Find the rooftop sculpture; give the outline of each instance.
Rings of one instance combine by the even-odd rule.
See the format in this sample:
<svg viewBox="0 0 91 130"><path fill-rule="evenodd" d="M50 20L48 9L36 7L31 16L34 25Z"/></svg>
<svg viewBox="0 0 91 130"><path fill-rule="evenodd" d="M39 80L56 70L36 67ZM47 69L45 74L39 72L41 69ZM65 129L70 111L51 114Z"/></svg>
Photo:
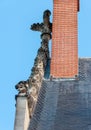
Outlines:
<svg viewBox="0 0 91 130"><path fill-rule="evenodd" d="M43 16L43 23L39 23L31 25L31 29L34 31L40 31L41 33L41 40L42 38L41 46L38 50L37 55L35 59L33 68L31 70L31 74L28 80L26 81L21 81L15 86L16 88L19 92L17 96L16 95L16 100L18 95L19 96L24 96L28 97L29 104L30 116L31 118L32 111L36 103L37 97L38 99L38 94L41 86L44 75L44 73L47 63L48 58L49 60L49 50L48 43L51 38L52 27L52 23L50 22L50 18L51 12L49 10L45 10L47 11L44 11Z"/></svg>

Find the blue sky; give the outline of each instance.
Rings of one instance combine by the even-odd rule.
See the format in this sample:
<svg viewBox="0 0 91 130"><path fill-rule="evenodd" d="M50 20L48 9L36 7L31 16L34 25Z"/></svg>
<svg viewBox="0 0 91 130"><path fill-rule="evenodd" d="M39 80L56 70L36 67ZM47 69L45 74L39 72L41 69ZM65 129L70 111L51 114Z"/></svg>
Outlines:
<svg viewBox="0 0 91 130"><path fill-rule="evenodd" d="M36 56L37 50L40 46L40 33L38 32L34 32L29 29L31 24L38 22L42 22L42 15L44 10L49 9L52 11L53 5L52 0L45 0L47 1L39 0L10 0L0 0L0 85L1 89L0 94L0 105L1 103L0 112L0 130L13 130L15 113L15 94L17 94L17 92L14 87L20 80L27 80L31 72L31 68L32 68L35 56ZM80 0L80 11L78 15L78 20L79 18L78 29L79 35L78 37L79 57L91 57L91 0Z"/></svg>

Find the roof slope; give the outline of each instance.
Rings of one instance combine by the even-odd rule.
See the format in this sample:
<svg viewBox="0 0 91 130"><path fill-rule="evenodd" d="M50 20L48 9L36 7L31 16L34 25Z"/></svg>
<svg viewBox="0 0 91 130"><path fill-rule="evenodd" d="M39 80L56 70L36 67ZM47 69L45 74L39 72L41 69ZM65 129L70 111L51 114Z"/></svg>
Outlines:
<svg viewBox="0 0 91 130"><path fill-rule="evenodd" d="M34 114L30 122L29 130L91 130L91 60L90 58L88 59L80 59L79 62L79 79L73 80L68 80L66 79L65 81L55 80L50 81L46 80L43 81L42 87L40 91L37 104L35 109Z"/></svg>

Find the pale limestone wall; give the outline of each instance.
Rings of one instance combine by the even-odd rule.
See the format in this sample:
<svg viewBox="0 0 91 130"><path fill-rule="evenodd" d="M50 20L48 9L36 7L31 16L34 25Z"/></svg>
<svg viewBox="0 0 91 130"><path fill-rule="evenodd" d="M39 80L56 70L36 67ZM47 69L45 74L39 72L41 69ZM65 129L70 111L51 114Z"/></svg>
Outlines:
<svg viewBox="0 0 91 130"><path fill-rule="evenodd" d="M27 130L28 129L29 121L29 115L28 104L27 97L17 97L16 106L16 112L15 119L14 130Z"/></svg>

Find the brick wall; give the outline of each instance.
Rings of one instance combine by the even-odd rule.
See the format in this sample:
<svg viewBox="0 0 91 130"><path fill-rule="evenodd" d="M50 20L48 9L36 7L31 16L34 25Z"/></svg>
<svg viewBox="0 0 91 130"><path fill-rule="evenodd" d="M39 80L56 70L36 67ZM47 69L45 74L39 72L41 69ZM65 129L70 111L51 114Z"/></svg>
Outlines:
<svg viewBox="0 0 91 130"><path fill-rule="evenodd" d="M53 20L53 24L52 45L52 50L51 67L51 75L56 78L69 78L73 77L78 74L78 41L77 34L78 36L77 23L77 13L79 8L78 6L79 0L54 0Z"/></svg>

